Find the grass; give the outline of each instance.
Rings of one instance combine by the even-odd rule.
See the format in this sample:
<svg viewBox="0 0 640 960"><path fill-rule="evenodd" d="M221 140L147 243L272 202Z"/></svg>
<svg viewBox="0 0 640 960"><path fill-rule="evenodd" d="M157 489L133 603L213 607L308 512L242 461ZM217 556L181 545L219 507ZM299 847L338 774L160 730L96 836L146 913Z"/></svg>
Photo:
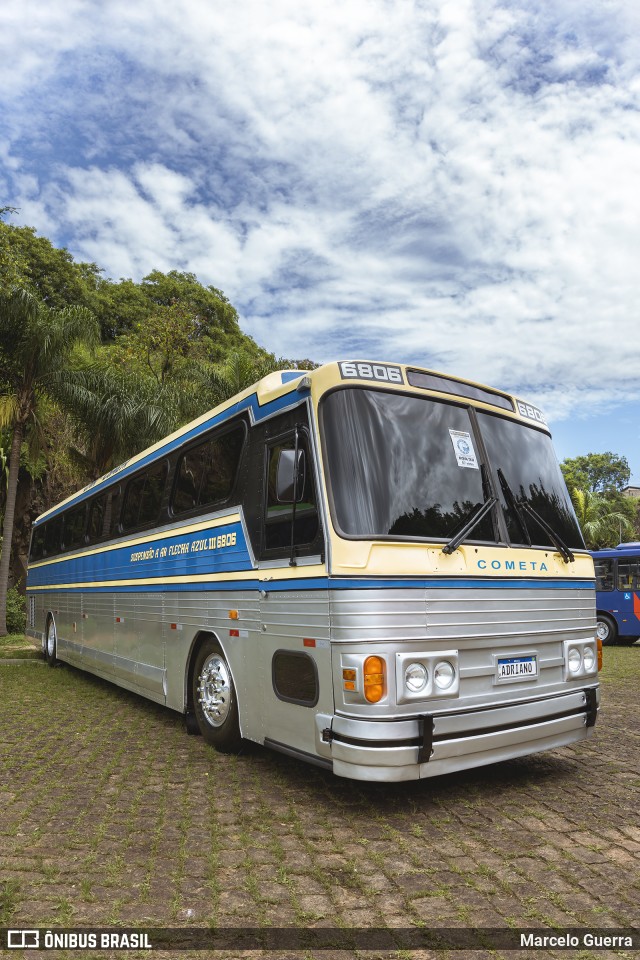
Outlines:
<svg viewBox="0 0 640 960"><path fill-rule="evenodd" d="M600 681L604 684L614 681L627 680L637 682L640 675L640 645L627 645L623 646L604 646L603 651L603 667L600 673Z"/></svg>
<svg viewBox="0 0 640 960"><path fill-rule="evenodd" d="M39 646L36 646L36 642L22 634L9 634L0 638L0 659L27 659L42 660L42 654Z"/></svg>
<svg viewBox="0 0 640 960"><path fill-rule="evenodd" d="M18 904L20 887L18 882L12 878L8 880L0 881L0 925L9 925Z"/></svg>

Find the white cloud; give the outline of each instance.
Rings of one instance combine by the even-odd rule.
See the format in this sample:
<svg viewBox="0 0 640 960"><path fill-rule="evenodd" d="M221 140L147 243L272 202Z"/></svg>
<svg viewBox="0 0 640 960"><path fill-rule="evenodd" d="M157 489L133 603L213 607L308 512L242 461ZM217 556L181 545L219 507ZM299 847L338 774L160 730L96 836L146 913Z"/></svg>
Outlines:
<svg viewBox="0 0 640 960"><path fill-rule="evenodd" d="M0 182L25 221L113 275L139 277L152 269L187 269L224 290L241 312L245 329L275 353L325 359L349 352L413 360L529 394L557 416L640 397L640 349L635 327L640 284L635 252L640 245L640 194L635 185L640 158L638 11L627 0L500 3L489 0L385 3L381 0L344 0L311 7L288 1L237 0L208 6L194 0L163 6L110 0L99 6L79 2L36 5L29 23L10 0L0 15L0 80L4 80L6 151L0 154Z"/></svg>

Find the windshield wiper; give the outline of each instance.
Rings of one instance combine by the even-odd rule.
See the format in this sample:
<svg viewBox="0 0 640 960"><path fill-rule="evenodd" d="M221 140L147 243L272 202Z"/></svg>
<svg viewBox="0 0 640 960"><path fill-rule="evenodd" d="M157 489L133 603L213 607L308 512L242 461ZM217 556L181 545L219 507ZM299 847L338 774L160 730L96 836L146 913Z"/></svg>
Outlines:
<svg viewBox="0 0 640 960"><path fill-rule="evenodd" d="M556 548L563 558L565 563L574 562L575 558L571 550L553 529L530 504L526 499L517 500L501 468L498 468L497 473L506 502L516 520L526 542L529 546L533 544L523 515L523 511L533 518L547 534Z"/></svg>
<svg viewBox="0 0 640 960"><path fill-rule="evenodd" d="M575 558L571 549L567 546L553 529L537 512L527 501L521 501L518 505L520 509L526 511L548 535L556 548L561 555L566 563L574 562Z"/></svg>
<svg viewBox="0 0 640 960"><path fill-rule="evenodd" d="M531 546L531 538L525 521L522 515L520 506L501 468L498 468L497 473L503 494L506 502L517 522L524 540L527 545Z"/></svg>
<svg viewBox="0 0 640 960"><path fill-rule="evenodd" d="M443 548L442 552L445 554L451 554L459 545L463 541L498 502L496 497L492 496L487 499L483 503L459 533L454 536Z"/></svg>

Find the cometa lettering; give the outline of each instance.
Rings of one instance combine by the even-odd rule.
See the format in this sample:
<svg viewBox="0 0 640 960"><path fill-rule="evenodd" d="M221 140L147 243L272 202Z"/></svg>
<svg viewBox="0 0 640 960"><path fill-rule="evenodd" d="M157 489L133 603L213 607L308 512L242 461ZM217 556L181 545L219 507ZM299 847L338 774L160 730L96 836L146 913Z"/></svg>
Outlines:
<svg viewBox="0 0 640 960"><path fill-rule="evenodd" d="M505 561L495 560L490 561L490 564L487 560L481 559L477 561L477 565L480 570L485 570L489 569L496 570L531 572L548 572L548 565L543 561L521 561L509 560Z"/></svg>

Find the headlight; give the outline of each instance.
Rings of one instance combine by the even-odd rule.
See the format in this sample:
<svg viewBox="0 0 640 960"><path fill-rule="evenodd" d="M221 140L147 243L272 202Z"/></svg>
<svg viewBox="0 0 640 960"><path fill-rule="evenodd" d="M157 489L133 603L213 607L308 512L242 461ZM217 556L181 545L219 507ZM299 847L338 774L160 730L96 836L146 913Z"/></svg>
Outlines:
<svg viewBox="0 0 640 960"><path fill-rule="evenodd" d="M598 642L593 638L586 641L573 640L563 641L564 679L570 681L597 676L598 665L596 648Z"/></svg>
<svg viewBox="0 0 640 960"><path fill-rule="evenodd" d="M458 650L441 649L432 651L398 651L395 655L395 692L397 705L408 704L436 699L443 700L459 696L459 687Z"/></svg>
<svg viewBox="0 0 640 960"><path fill-rule="evenodd" d="M570 672L575 674L579 672L582 665L582 657L579 650L574 647L568 651L568 664Z"/></svg>
<svg viewBox="0 0 640 960"><path fill-rule="evenodd" d="M418 693L426 687L428 680L428 672L423 663L412 662L405 670L405 682L407 689L413 693Z"/></svg>
<svg viewBox="0 0 640 960"><path fill-rule="evenodd" d="M453 683L455 679L455 670L452 664L447 661L441 661L436 664L434 671L434 682L439 689L444 690L449 688Z"/></svg>

